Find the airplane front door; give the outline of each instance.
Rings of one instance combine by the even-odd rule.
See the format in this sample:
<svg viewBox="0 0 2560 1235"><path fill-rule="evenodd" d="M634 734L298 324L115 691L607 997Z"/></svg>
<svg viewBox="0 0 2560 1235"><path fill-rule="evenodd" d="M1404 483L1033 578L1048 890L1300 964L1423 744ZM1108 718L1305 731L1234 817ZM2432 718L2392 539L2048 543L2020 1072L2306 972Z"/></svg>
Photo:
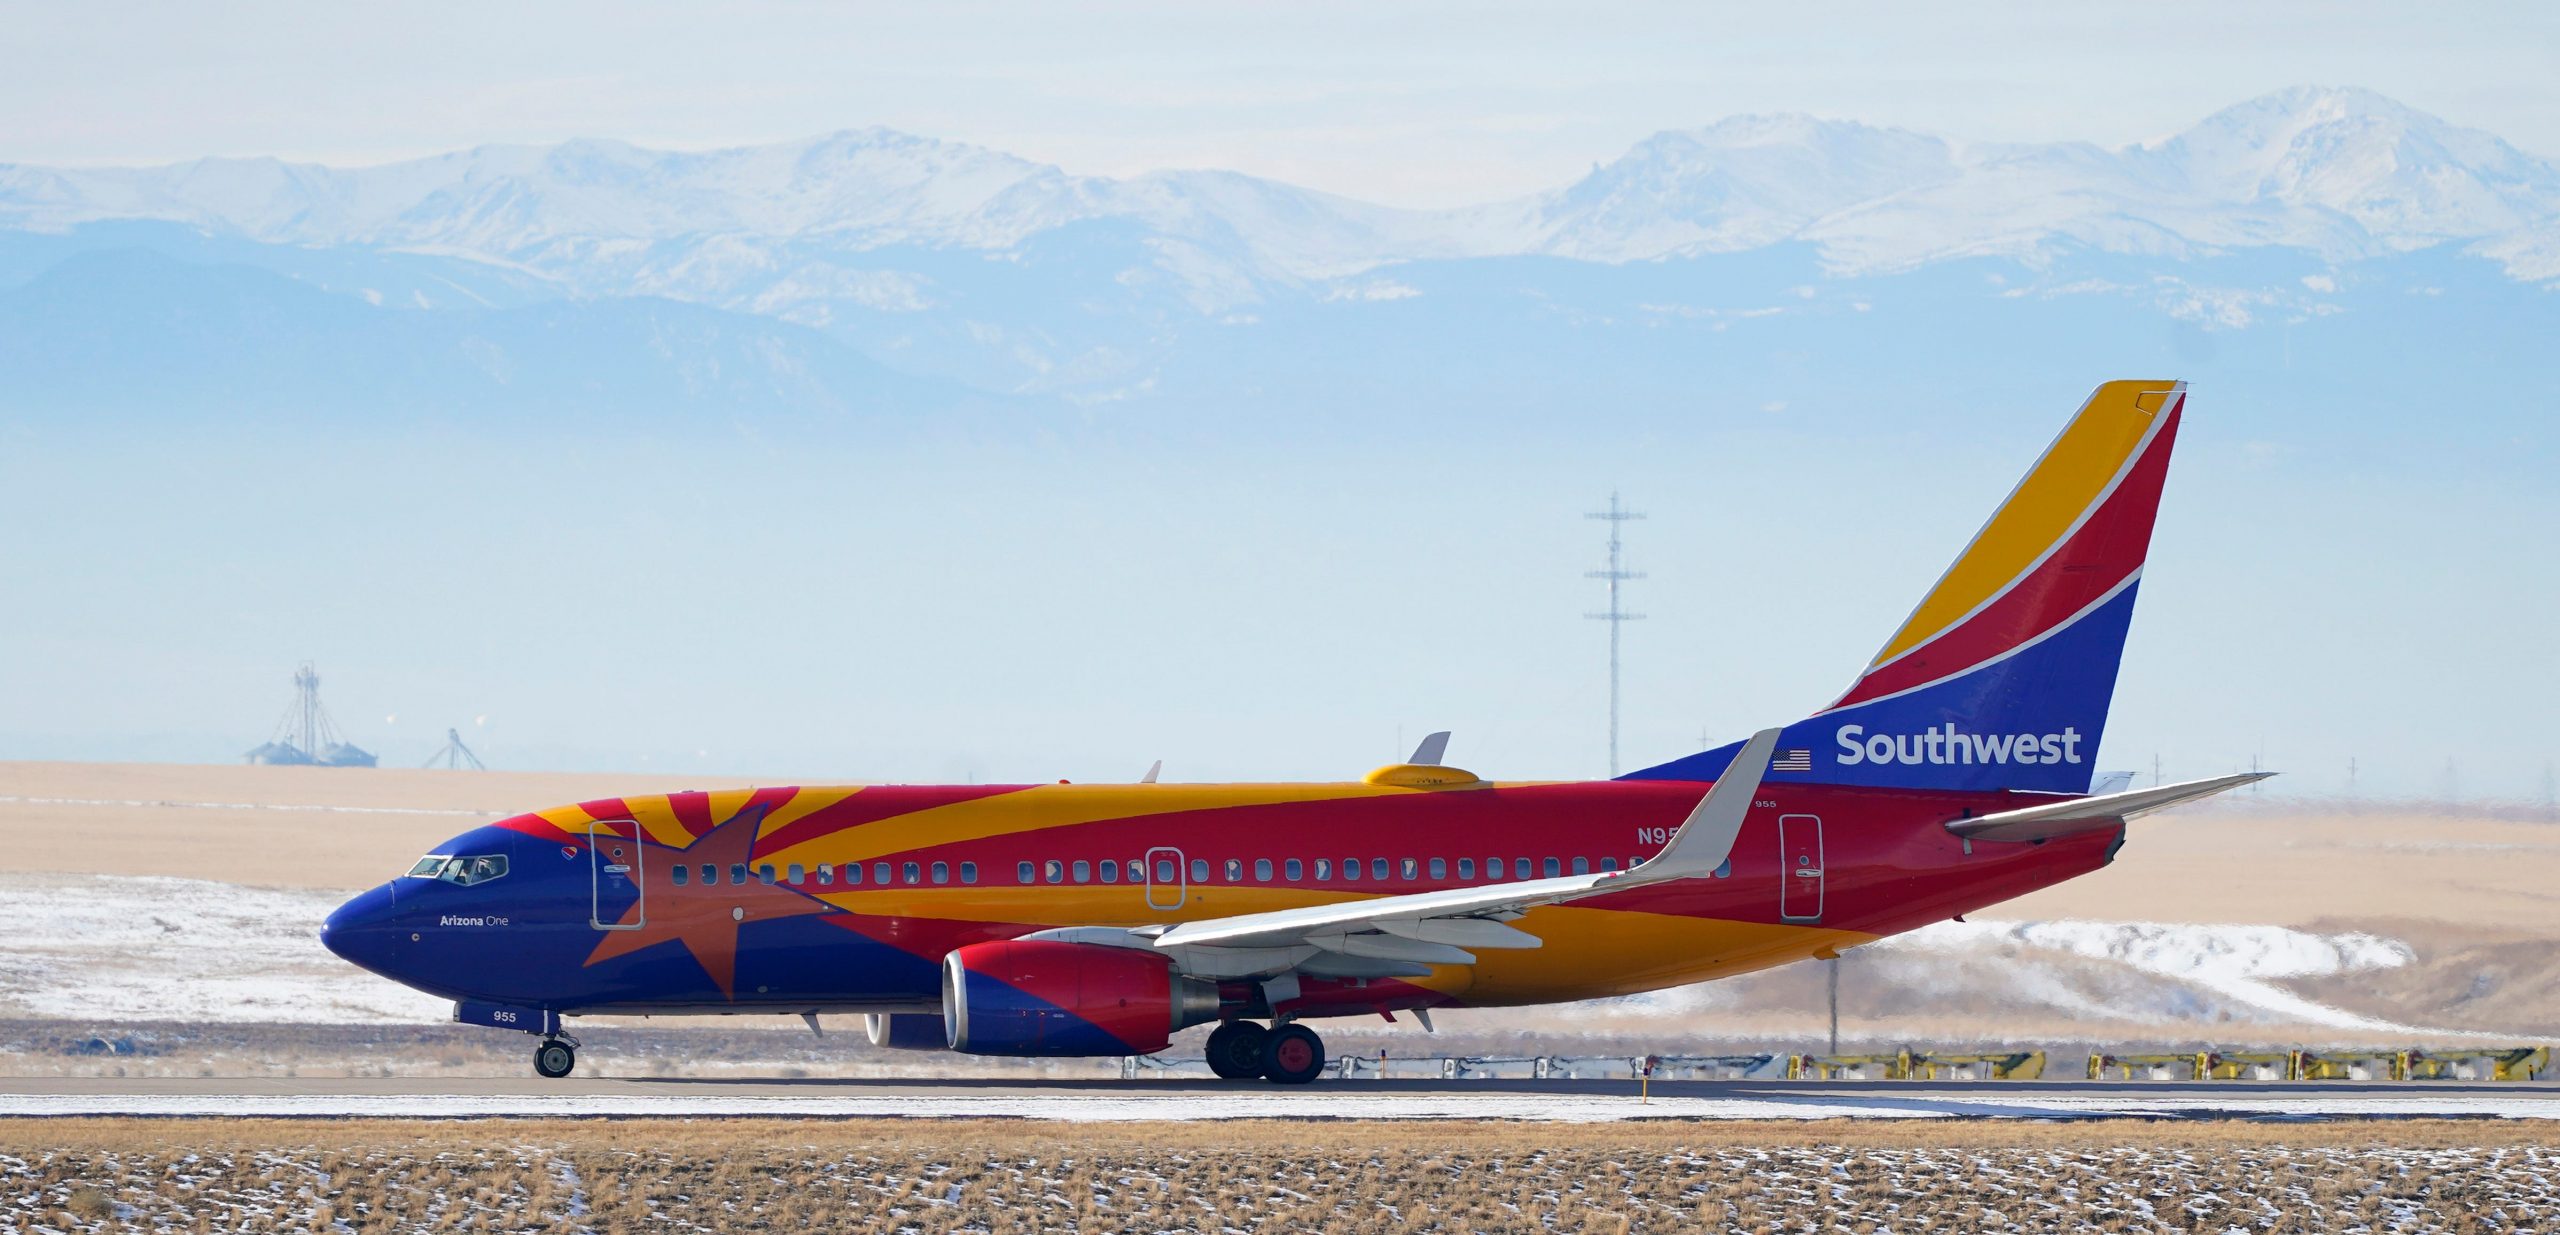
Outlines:
<svg viewBox="0 0 2560 1235"><path fill-rule="evenodd" d="M1187 877L1184 854L1178 848L1160 846L1148 850L1145 856L1145 898L1149 907L1161 911L1181 909L1187 897Z"/></svg>
<svg viewBox="0 0 2560 1235"><path fill-rule="evenodd" d="M637 930L646 925L644 858L637 822L629 820L592 821L588 826L591 878L591 926L598 930Z"/></svg>
<svg viewBox="0 0 2560 1235"><path fill-rule="evenodd" d="M1780 894L1780 918L1792 922L1811 922L1820 920L1823 910L1825 881L1821 821L1813 815L1784 815L1778 820L1782 862Z"/></svg>

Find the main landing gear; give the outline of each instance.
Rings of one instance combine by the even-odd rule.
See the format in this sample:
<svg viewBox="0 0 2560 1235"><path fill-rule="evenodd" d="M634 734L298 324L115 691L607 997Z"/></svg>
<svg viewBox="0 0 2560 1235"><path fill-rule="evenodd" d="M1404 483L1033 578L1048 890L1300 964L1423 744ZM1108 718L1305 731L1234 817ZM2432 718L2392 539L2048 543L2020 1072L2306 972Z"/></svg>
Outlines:
<svg viewBox="0 0 2560 1235"><path fill-rule="evenodd" d="M535 1070L541 1076L548 1079L558 1079L568 1076L575 1067L575 1039L555 1036L545 1038L537 1048L534 1056Z"/></svg>
<svg viewBox="0 0 2560 1235"><path fill-rule="evenodd" d="M1261 1077L1281 1084L1306 1084L1323 1073L1328 1059L1320 1036L1303 1025L1291 1023L1270 1030L1252 1021L1227 1021L1211 1033L1206 1044L1207 1062L1218 1077L1233 1080Z"/></svg>

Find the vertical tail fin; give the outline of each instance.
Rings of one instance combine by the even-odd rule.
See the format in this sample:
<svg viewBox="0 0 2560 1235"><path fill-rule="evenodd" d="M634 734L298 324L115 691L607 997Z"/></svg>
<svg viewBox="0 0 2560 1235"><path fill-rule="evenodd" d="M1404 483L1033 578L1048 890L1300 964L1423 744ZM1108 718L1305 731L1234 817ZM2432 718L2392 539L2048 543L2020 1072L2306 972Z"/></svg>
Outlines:
<svg viewBox="0 0 2560 1235"><path fill-rule="evenodd" d="M2088 791L2185 395L2183 381L2116 381L2101 385L1842 697L1825 710L1786 729L1769 780L1945 789L2024 789L2079 793ZM1732 758L1737 744L1632 773L1630 779L1712 779Z"/></svg>

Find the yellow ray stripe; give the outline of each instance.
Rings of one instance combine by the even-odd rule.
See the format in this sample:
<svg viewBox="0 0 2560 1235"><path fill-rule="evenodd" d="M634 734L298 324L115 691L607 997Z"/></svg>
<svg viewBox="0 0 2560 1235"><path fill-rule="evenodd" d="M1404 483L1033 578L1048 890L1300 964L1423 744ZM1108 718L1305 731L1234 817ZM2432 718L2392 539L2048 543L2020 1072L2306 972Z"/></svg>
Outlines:
<svg viewBox="0 0 2560 1235"><path fill-rule="evenodd" d="M782 806L770 812L759 826L759 840L818 811L843 801L861 790L857 787L801 788Z"/></svg>
<svg viewBox="0 0 2560 1235"><path fill-rule="evenodd" d="M856 861L883 854L1056 827L1198 810L1294 802L1361 798L1432 791L1354 783L1191 786L1183 785L1045 785L893 816L806 841L771 856L779 861L832 862ZM1184 837L1170 836L1170 842L1180 844Z"/></svg>
<svg viewBox="0 0 2560 1235"><path fill-rule="evenodd" d="M1880 665L1934 637L2012 582L2059 540L2119 472L2148 431L2174 381L2116 381L2102 385L1870 665Z"/></svg>

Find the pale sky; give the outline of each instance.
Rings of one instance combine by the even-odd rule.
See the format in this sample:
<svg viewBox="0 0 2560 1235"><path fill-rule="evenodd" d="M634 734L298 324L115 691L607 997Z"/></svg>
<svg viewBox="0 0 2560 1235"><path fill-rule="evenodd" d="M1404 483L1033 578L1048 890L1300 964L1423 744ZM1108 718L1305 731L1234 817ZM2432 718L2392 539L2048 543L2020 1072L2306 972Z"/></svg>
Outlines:
<svg viewBox="0 0 2560 1235"><path fill-rule="evenodd" d="M85 165L173 161L214 154L373 163L484 143L607 137L678 148L764 142L875 124L1000 148L1090 174L1215 165L1397 205L1458 205L1554 187L1651 133L1751 111L1802 111L1985 139L2139 141L2173 132L2225 105L2292 84L2362 85L2547 156L2560 155L2560 6L2357 3L1826 4L1820 5L1372 3L1198 4L1127 0L1118 3L728 4L619 3L350 5L5 4L0 10L0 161Z"/></svg>

